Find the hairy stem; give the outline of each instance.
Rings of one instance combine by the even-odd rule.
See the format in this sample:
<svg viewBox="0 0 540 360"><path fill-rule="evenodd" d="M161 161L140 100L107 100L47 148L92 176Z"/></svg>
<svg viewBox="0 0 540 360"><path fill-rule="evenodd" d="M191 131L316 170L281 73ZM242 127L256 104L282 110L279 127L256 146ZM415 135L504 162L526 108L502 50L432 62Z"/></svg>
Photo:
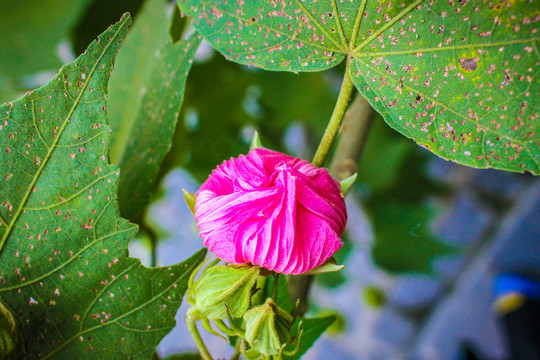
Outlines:
<svg viewBox="0 0 540 360"><path fill-rule="evenodd" d="M346 65L345 73L336 104L327 127L312 162L315 166L319 167L323 166L338 132L348 105L351 94L354 87L350 74L350 59L348 59Z"/></svg>
<svg viewBox="0 0 540 360"><path fill-rule="evenodd" d="M238 337L236 341L236 342L233 355L232 354L231 360L240 360L242 342L245 341L239 337Z"/></svg>
<svg viewBox="0 0 540 360"><path fill-rule="evenodd" d="M186 323L189 331L192 337L195 342L203 360L213 360L213 359L208 350L197 328L195 319L190 318L189 311L186 314Z"/></svg>
<svg viewBox="0 0 540 360"><path fill-rule="evenodd" d="M352 175L356 172L358 163L367 139L374 118L375 112L369 104L361 94L357 93L354 100L346 111L340 131L340 136L330 166L330 174L338 180L342 180ZM298 312L301 317L307 309L308 297L314 275L300 276L291 276L289 280L289 290L294 303L298 298L300 302Z"/></svg>

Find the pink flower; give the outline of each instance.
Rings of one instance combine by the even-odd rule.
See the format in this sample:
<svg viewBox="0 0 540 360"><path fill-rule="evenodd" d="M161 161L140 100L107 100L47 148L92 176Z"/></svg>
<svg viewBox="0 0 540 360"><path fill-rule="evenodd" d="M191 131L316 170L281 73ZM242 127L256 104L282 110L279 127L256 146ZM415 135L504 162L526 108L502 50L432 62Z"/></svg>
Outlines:
<svg viewBox="0 0 540 360"><path fill-rule="evenodd" d="M255 148L247 154L225 161L215 169L197 193L195 217L204 243L217 257L227 262L236 264L249 263L284 274L300 274L320 266L342 246L340 237L344 230L347 219L345 204L339 183L331 177L325 169L318 168L306 161L264 148Z"/></svg>

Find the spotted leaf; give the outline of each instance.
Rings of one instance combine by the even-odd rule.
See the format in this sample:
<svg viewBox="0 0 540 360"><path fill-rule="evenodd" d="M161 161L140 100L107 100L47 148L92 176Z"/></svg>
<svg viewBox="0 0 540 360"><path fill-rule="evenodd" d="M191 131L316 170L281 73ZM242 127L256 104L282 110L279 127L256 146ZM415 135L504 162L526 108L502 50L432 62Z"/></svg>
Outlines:
<svg viewBox="0 0 540 360"><path fill-rule="evenodd" d="M540 13L533 1L448 1L326 0L322 1L276 0L265 1L245 0L206 1L202 0L178 0L181 10L196 19L195 25L210 43L230 60L271 70L292 71L319 71L333 67L347 57L350 61L349 70L355 86L370 102L390 126L441 157L466 165L482 168L490 167L514 171L529 171L535 174L540 173L540 128L538 120L539 105L531 99L538 98L540 86L537 75L540 63L538 28Z"/></svg>
<svg viewBox="0 0 540 360"><path fill-rule="evenodd" d="M0 297L15 319L19 333L20 348L16 358L106 359L150 358L160 340L175 324L174 317L186 289L189 276L205 255L201 251L182 264L165 268L147 269L136 259L128 258L127 245L138 229L119 216L116 194L119 169L108 162L109 129L106 116L106 87L115 56L131 20L126 14L119 22L108 29L74 62L67 65L47 84L15 101L0 106Z"/></svg>

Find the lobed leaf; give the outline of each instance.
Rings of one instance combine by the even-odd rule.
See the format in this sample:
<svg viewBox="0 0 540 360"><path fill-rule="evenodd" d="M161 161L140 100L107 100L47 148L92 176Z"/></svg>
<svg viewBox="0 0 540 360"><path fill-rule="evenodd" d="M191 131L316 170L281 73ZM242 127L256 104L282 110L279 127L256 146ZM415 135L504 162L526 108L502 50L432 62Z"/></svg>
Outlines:
<svg viewBox="0 0 540 360"><path fill-rule="evenodd" d="M130 16L126 15L105 32L74 62L63 67L57 76L47 84L15 101L0 106L0 296L17 321L23 357L30 359L40 358L115 359L150 357L161 339L175 324L174 317L186 290L189 275L204 258L205 252L201 251L183 263L166 268L147 269L136 259L128 258L127 245L138 229L119 216L116 195L118 168L108 162L109 129L106 116L107 84L117 51L130 23Z"/></svg>
<svg viewBox="0 0 540 360"><path fill-rule="evenodd" d="M319 71L333 67L346 58L350 59L351 76L356 87L382 115L390 126L441 157L469 166L540 173L540 138L538 120L538 104L533 101L539 94L538 66L539 60L537 25L540 18L540 11L531 7L530 2L448 1L409 0L401 2L366 0L335 1L272 0L267 2L250 0L213 2L201 0L177 0L181 9L196 19L195 26L211 44L230 60L271 70L292 71Z"/></svg>

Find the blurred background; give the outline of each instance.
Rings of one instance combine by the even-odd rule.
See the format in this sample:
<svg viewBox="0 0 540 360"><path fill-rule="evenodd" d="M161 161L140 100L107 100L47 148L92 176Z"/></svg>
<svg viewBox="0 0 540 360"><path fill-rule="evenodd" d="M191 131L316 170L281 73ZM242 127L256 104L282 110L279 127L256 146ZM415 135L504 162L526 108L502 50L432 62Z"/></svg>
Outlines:
<svg viewBox="0 0 540 360"><path fill-rule="evenodd" d="M311 291L308 315L337 314L337 320L303 358L314 359L473 359L496 360L510 359L515 340L509 336L508 325L524 329L525 335L540 339L523 325L531 315L529 311L515 322L507 316L529 305L538 314L534 283L521 286L520 280L540 280L540 182L531 175L468 168L438 158L393 130L376 114L358 169L359 178L347 198L349 220L343 247L336 255L338 262L347 265L343 272L317 276ZM204 42L200 47L190 73L171 151L163 163L152 202L137 220L142 230L130 247L131 256L139 257L148 266L173 264L184 260L202 246L193 217L183 199L181 188L195 192L211 171L224 160L248 151L253 131L258 131L266 147L306 159L311 159L332 111L344 70L340 66L326 72L297 74L267 72L228 62ZM10 101L50 80L62 65L75 59L97 35L129 11L135 19L146 3L142 0L0 0L0 103ZM178 326L159 344L158 355L164 358L181 353L194 352L195 348L184 324L185 303L178 314ZM221 357L231 356L232 350L219 338L207 336L210 350ZM505 291L495 291L500 288L524 294L529 300L504 302ZM186 24L177 14L170 33L175 37ZM170 17L177 10L169 4ZM517 280L507 274L519 274Z"/></svg>

